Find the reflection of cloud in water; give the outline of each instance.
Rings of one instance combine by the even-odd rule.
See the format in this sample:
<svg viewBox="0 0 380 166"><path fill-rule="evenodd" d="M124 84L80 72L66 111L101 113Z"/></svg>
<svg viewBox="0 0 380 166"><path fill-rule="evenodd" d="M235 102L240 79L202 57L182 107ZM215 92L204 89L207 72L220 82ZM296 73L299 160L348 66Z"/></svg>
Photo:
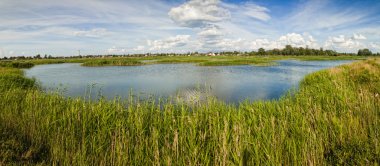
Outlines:
<svg viewBox="0 0 380 166"><path fill-rule="evenodd" d="M314 71L349 62L350 61L343 61L339 62L335 61L291 61L280 61L278 66L258 67L248 65L242 66L220 66L212 67L196 66L192 64L163 64L139 66L116 67L83 67L78 64L65 64L43 65L36 66L30 69L26 70L26 75L30 77L35 77L41 82L43 87L55 88L62 84L67 88L66 94L70 96L84 96L88 85L97 84L92 91L96 97L98 90L102 89L101 93L108 98L113 98L117 95L124 97L128 97L132 89L135 94L141 97L154 95L158 97L165 97L174 96L180 92L188 101L199 96L202 100L206 96L212 95L219 99L229 102L236 102L241 101L247 98L250 100L267 99L275 99L281 96L290 88L298 85L298 83L305 75ZM195 90L194 87L211 87L209 92L203 93L202 89Z"/></svg>
<svg viewBox="0 0 380 166"><path fill-rule="evenodd" d="M190 104L201 103L206 101L210 98L214 96L213 95L211 91L212 89L211 87L203 86L193 86L189 87L183 88L178 89L177 93L176 94L176 102Z"/></svg>

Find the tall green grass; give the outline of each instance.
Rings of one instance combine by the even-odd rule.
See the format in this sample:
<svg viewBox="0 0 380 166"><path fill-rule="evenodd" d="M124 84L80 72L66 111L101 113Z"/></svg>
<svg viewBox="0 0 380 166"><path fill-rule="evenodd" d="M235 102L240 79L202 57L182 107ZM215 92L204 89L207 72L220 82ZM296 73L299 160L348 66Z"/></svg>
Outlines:
<svg viewBox="0 0 380 166"><path fill-rule="evenodd" d="M245 102L237 106L211 99L205 103L198 103L193 105L177 104L166 101L137 101L132 98L124 101L116 99L110 101L102 100L96 101L64 98L58 94L46 94L35 88L10 88L0 91L0 129L14 132L5 132L10 138L2 138L1 147L6 147L8 140L21 144L27 147L14 150L0 150L0 162L20 164L20 163L70 165L281 165L336 165L340 164L355 165L378 165L380 161L380 59L373 59L318 72L305 77L295 95L287 95L278 100L270 101ZM0 75L7 75L5 70ZM23 157L17 157L14 153Z"/></svg>
<svg viewBox="0 0 380 166"><path fill-rule="evenodd" d="M262 66L269 65L274 65L276 60L290 59L305 60L360 60L368 57L356 56L215 56L213 57L207 56L149 56L147 57L117 57L79 58L45 59L22 60L12 61L0 61L0 67L5 67L28 68L33 67L33 65L47 64L68 63L81 63L85 66L132 66L150 64L177 63L194 63L203 66L214 66L237 65L258 65Z"/></svg>
<svg viewBox="0 0 380 166"><path fill-rule="evenodd" d="M0 67L16 68L30 68L34 66L34 64L30 62L21 62L7 61L3 61L5 62L0 62Z"/></svg>
<svg viewBox="0 0 380 166"><path fill-rule="evenodd" d="M115 66L134 66L143 65L143 63L139 61L131 59L115 60L107 59L109 60L95 60L87 61L82 64L82 66Z"/></svg>

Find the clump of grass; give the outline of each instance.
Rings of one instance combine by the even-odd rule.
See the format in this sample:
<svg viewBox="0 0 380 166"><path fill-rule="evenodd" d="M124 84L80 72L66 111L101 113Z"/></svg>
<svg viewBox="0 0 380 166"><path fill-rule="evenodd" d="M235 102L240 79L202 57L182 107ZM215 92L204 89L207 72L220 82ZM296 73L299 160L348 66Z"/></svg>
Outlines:
<svg viewBox="0 0 380 166"><path fill-rule="evenodd" d="M23 71L18 69L6 67L0 67L0 75L10 74L19 75L23 75Z"/></svg>
<svg viewBox="0 0 380 166"><path fill-rule="evenodd" d="M29 89L35 87L35 80L33 79L26 78L20 75L11 74L8 74L4 75L0 75L0 90L12 89L14 88Z"/></svg>
<svg viewBox="0 0 380 166"><path fill-rule="evenodd" d="M373 59L342 66L337 69L319 71L305 77L295 95L287 95L278 100L272 101L245 102L236 107L213 99L193 105L175 104L168 101L136 101L132 97L125 101L117 99L109 101L104 100L92 101L77 99L68 99L56 94L46 94L35 88L20 89L16 88L2 90L0 94L0 127L16 131L29 140L31 144L46 147L47 154L41 162L53 165L218 165L348 165L376 165L380 163L380 95L380 80L380 59ZM15 138L21 137L14 134ZM0 158L0 163L5 159Z"/></svg>
<svg viewBox="0 0 380 166"><path fill-rule="evenodd" d="M275 63L270 60L262 59L241 59L239 60L229 60L211 61L205 62L198 64L201 66L223 66L240 65L250 65L261 66L265 66L274 65Z"/></svg>
<svg viewBox="0 0 380 166"><path fill-rule="evenodd" d="M88 67L95 66L136 66L143 65L143 63L137 60L127 59L123 59L125 60L97 60L87 61L82 64L82 66L90 66Z"/></svg>
<svg viewBox="0 0 380 166"><path fill-rule="evenodd" d="M34 66L34 64L29 62L18 62L7 61L3 62L0 62L0 67L4 67L19 68L30 68Z"/></svg>

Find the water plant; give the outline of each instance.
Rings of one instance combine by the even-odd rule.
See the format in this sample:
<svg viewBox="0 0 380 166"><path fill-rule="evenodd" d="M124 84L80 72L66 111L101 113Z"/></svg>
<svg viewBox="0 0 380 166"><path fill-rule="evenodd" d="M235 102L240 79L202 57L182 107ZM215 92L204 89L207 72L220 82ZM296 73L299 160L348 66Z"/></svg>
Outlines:
<svg viewBox="0 0 380 166"><path fill-rule="evenodd" d="M292 95L285 95L280 100L250 102L246 101L237 106L224 103L211 98L205 103L197 103L193 105L173 103L169 100L145 101L134 100L131 96L128 100L85 100L78 98L65 98L58 94L46 94L34 86L22 86L32 84L27 81L19 81L19 77L24 78L17 68L0 68L0 76L7 79L0 79L0 85L14 82L14 86L0 89L0 128L2 133L0 141L0 163L9 164L105 165L280 165L376 165L380 163L380 59L370 59L307 75L302 82L298 91Z"/></svg>

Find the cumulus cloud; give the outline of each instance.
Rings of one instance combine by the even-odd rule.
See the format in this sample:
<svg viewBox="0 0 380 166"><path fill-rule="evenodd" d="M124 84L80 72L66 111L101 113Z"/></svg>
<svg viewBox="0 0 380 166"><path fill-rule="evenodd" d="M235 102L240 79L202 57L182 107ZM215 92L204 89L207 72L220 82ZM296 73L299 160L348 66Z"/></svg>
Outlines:
<svg viewBox="0 0 380 166"><path fill-rule="evenodd" d="M220 1L218 0L191 0L177 7L172 8L168 14L171 19L178 24L182 26L189 27L200 27L208 25L211 23L219 22L230 18L230 14L229 11L219 6Z"/></svg>
<svg viewBox="0 0 380 166"><path fill-rule="evenodd" d="M149 47L150 45L150 50L155 51L169 50L173 48L176 48L184 46L188 43L190 39L190 35L177 35L177 36L166 38L168 39L152 40L154 41L149 40L147 41L148 45Z"/></svg>
<svg viewBox="0 0 380 166"><path fill-rule="evenodd" d="M252 49L267 48L265 49L272 48L276 48L277 44L278 43L272 42L271 42L267 39L257 39L253 41L252 40L251 47Z"/></svg>
<svg viewBox="0 0 380 166"><path fill-rule="evenodd" d="M251 48L254 49L262 48L269 49L279 48L283 48L287 45L291 45L295 47L303 47L314 48L318 48L319 46L317 42L314 38L313 36L305 34L303 35L295 33L290 33L279 37L277 40L271 41L267 39L257 39L251 42Z"/></svg>
<svg viewBox="0 0 380 166"><path fill-rule="evenodd" d="M307 36L295 33L290 33L280 37L278 41L279 42L280 42L282 46L287 45L291 45L297 47L302 47L317 48L318 46L317 42L311 35L307 35Z"/></svg>
<svg viewBox="0 0 380 166"><path fill-rule="evenodd" d="M364 35L360 34L358 34L354 33L352 39L357 40L366 40L367 39Z"/></svg>
<svg viewBox="0 0 380 166"><path fill-rule="evenodd" d="M302 35L294 33L290 33L280 37L278 41L283 45L285 44L288 45L295 45L293 46L303 45L305 42L304 37L303 39Z"/></svg>
<svg viewBox="0 0 380 166"><path fill-rule="evenodd" d="M357 51L359 49L366 47L366 45L359 41L357 40L364 40L363 36L357 35L355 34L351 37L346 37L345 35L341 35L333 37L329 37L325 42L324 47L328 49L332 49L340 51L344 51L353 52Z"/></svg>
<svg viewBox="0 0 380 166"><path fill-rule="evenodd" d="M174 22L181 26L192 28L197 31L198 31L196 40L191 42L193 44L193 48L196 48L201 51L215 51L250 50L250 42L240 35L236 35L230 28L225 29L226 23L229 25L231 16L231 12L238 17L244 17L245 19L254 20L267 21L271 18L268 13L270 12L268 8L254 4L255 3L250 2L239 4L225 3L218 0L190 0L179 6L172 8L168 14Z"/></svg>

